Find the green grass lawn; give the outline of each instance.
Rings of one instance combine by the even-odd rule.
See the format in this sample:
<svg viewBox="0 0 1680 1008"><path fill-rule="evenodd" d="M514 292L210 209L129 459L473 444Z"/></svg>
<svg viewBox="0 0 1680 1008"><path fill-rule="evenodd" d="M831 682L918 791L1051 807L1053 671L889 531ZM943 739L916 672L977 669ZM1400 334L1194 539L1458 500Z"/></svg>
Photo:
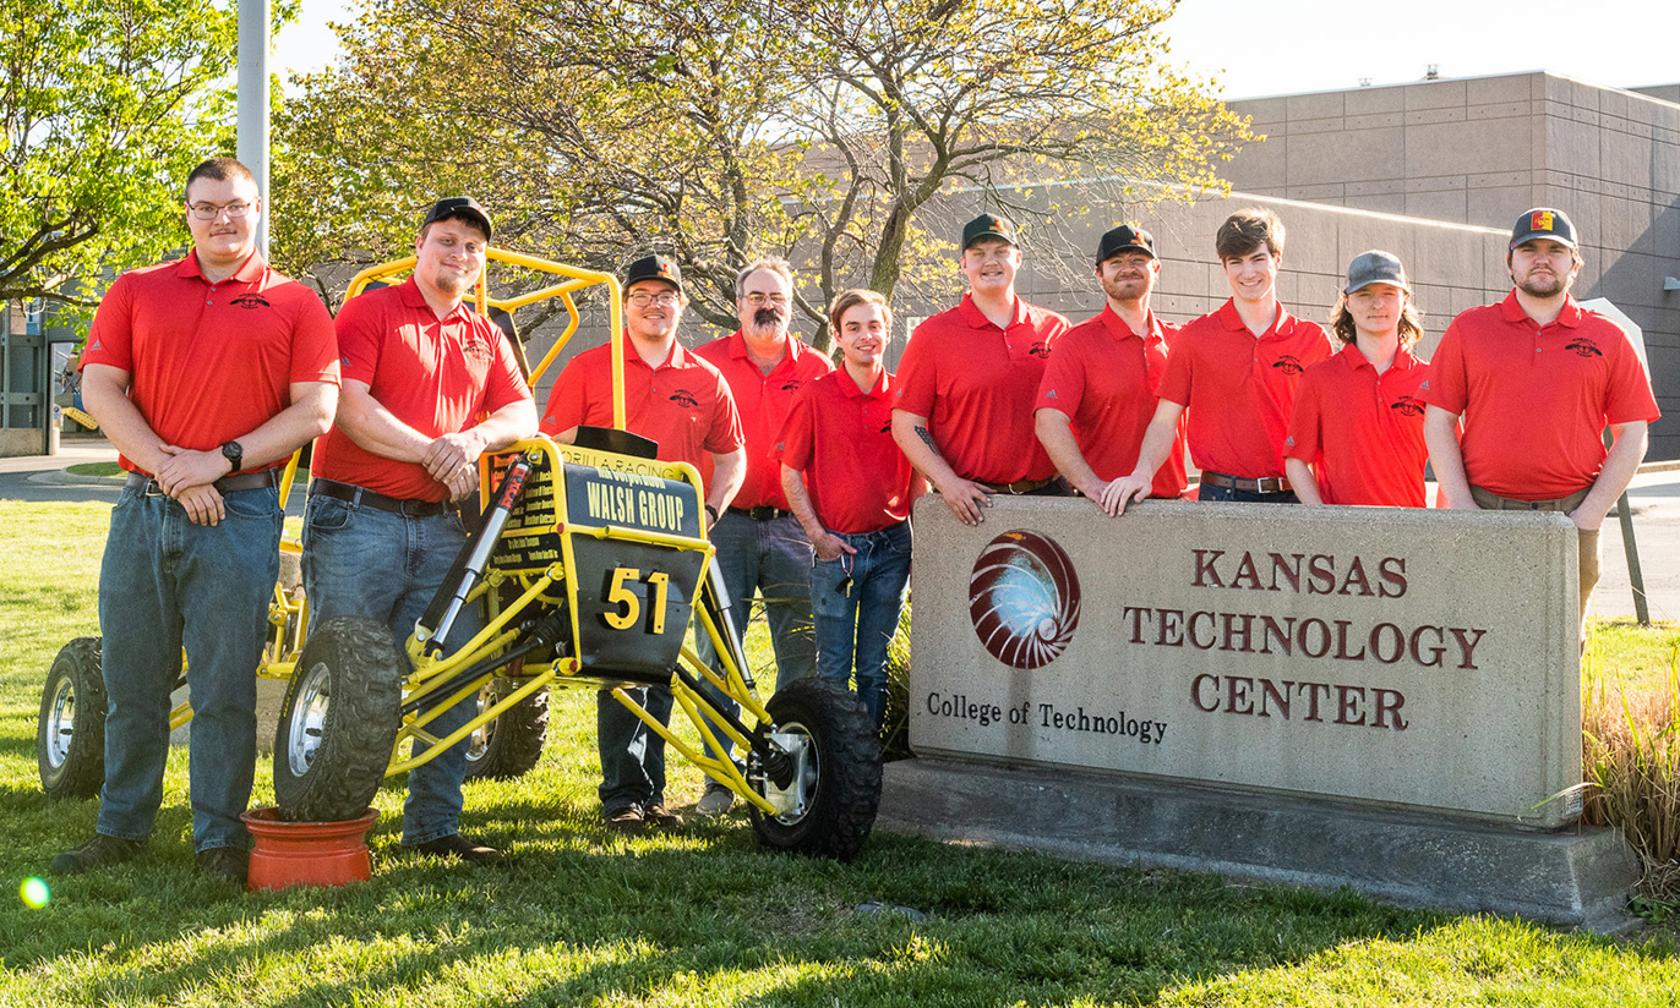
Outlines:
<svg viewBox="0 0 1680 1008"><path fill-rule="evenodd" d="M1523 921L1394 910L1357 897L1230 883L1212 876L1098 867L878 833L851 866L761 853L741 818L627 841L596 823L593 696L559 692L543 763L522 781L469 784L464 829L509 851L508 868L471 870L406 856L396 847L401 787L380 792L371 883L268 895L227 894L193 874L184 749L172 753L159 825L146 858L101 875L54 880L50 904L30 910L15 895L17 884L92 831L96 801L47 803L36 781L33 734L41 679L55 651L70 637L96 632L95 588L108 506L0 502L0 815L6 841L0 848L0 1005L662 1005L950 1006L1025 1005L1676 1005L1680 965L1673 936L1660 933L1629 941L1561 933ZM673 804L691 803L701 790L698 772L673 762ZM863 909L869 903L916 908L924 920ZM272 800L267 762L259 765L256 803Z"/></svg>
<svg viewBox="0 0 1680 1008"><path fill-rule="evenodd" d="M124 472L116 462L90 462L74 464L67 467L66 471L74 475L86 476L113 477L121 476Z"/></svg>

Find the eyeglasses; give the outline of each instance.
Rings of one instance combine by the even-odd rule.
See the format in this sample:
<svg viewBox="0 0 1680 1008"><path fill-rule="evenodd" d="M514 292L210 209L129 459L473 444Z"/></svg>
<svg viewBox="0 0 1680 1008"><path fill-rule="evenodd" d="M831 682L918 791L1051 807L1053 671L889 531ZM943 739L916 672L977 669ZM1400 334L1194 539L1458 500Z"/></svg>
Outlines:
<svg viewBox="0 0 1680 1008"><path fill-rule="evenodd" d="M632 305L638 307L646 307L650 305L656 305L660 307L670 307L676 305L679 300L679 295L673 291L666 291L655 293L643 291L639 291L628 294L626 300Z"/></svg>
<svg viewBox="0 0 1680 1008"><path fill-rule="evenodd" d="M786 295L779 293L768 294L757 292L744 294L742 299L754 307L761 307L768 304L780 307L787 304L788 300Z"/></svg>
<svg viewBox="0 0 1680 1008"><path fill-rule="evenodd" d="M188 205L188 209L194 218L203 221L212 221L225 212L229 219L239 219L245 217L252 208L253 204L241 200L226 204L218 204L203 202Z"/></svg>

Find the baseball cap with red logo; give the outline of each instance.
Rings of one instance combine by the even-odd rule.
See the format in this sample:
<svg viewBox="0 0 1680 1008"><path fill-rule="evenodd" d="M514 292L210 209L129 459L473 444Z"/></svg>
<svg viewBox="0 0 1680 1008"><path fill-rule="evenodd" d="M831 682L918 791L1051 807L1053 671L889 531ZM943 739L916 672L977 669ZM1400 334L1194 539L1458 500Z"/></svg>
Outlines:
<svg viewBox="0 0 1680 1008"><path fill-rule="evenodd" d="M1560 210L1540 207L1524 212L1515 223L1508 248L1513 249L1528 241L1540 238L1548 238L1559 242L1573 249L1578 246L1573 225L1569 218Z"/></svg>
<svg viewBox="0 0 1680 1008"><path fill-rule="evenodd" d="M656 280L668 283L680 293L684 292L681 272L675 261L662 255L652 254L633 261L627 267L622 286L627 289L638 281Z"/></svg>
<svg viewBox="0 0 1680 1008"><path fill-rule="evenodd" d="M982 239L991 238L1000 239L1012 245L1018 246L1015 225L1005 217L993 214L983 214L968 222L964 227L962 233L962 249L966 250Z"/></svg>

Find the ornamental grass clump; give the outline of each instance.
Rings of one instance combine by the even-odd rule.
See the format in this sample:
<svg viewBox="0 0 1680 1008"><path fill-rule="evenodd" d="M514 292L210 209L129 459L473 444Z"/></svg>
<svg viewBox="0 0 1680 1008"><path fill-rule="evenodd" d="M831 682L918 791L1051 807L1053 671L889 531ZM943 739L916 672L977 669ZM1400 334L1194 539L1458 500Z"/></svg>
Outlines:
<svg viewBox="0 0 1680 1008"><path fill-rule="evenodd" d="M1602 649L1590 642L1582 667L1583 754L1586 785L1583 818L1588 823L1620 827L1644 868L1639 894L1646 900L1664 904L1670 912L1680 910L1680 648L1670 650L1666 677L1659 685L1631 689L1607 676Z"/></svg>

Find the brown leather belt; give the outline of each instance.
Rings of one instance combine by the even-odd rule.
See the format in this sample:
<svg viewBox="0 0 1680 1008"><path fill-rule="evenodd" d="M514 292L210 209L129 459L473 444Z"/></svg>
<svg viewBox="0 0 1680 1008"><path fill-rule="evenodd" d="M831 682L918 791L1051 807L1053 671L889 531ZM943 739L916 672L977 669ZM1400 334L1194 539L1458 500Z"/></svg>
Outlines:
<svg viewBox="0 0 1680 1008"><path fill-rule="evenodd" d="M730 506L727 510L758 522L768 521L785 516L791 516L793 512L768 505L760 505L747 508Z"/></svg>
<svg viewBox="0 0 1680 1008"><path fill-rule="evenodd" d="M990 492L996 494L1029 495L1045 489L1061 482L1061 476L1054 476L1043 479L1025 479L1006 484L981 483Z"/></svg>
<svg viewBox="0 0 1680 1008"><path fill-rule="evenodd" d="M1217 487L1253 493L1284 493L1292 491L1288 478L1280 476L1255 478L1240 477L1209 471L1200 472L1200 482Z"/></svg>
<svg viewBox="0 0 1680 1008"><path fill-rule="evenodd" d="M213 482L213 486L218 492L223 494L245 490L271 488L278 485L281 470L271 469L258 472L224 477ZM149 496L161 496L166 494L155 480L139 473L130 472L125 483L126 488L137 490Z"/></svg>
<svg viewBox="0 0 1680 1008"><path fill-rule="evenodd" d="M377 493L362 487L317 477L310 485L309 492L311 496L318 495L409 517L428 517L441 514L452 507L448 502L413 499L401 499Z"/></svg>

